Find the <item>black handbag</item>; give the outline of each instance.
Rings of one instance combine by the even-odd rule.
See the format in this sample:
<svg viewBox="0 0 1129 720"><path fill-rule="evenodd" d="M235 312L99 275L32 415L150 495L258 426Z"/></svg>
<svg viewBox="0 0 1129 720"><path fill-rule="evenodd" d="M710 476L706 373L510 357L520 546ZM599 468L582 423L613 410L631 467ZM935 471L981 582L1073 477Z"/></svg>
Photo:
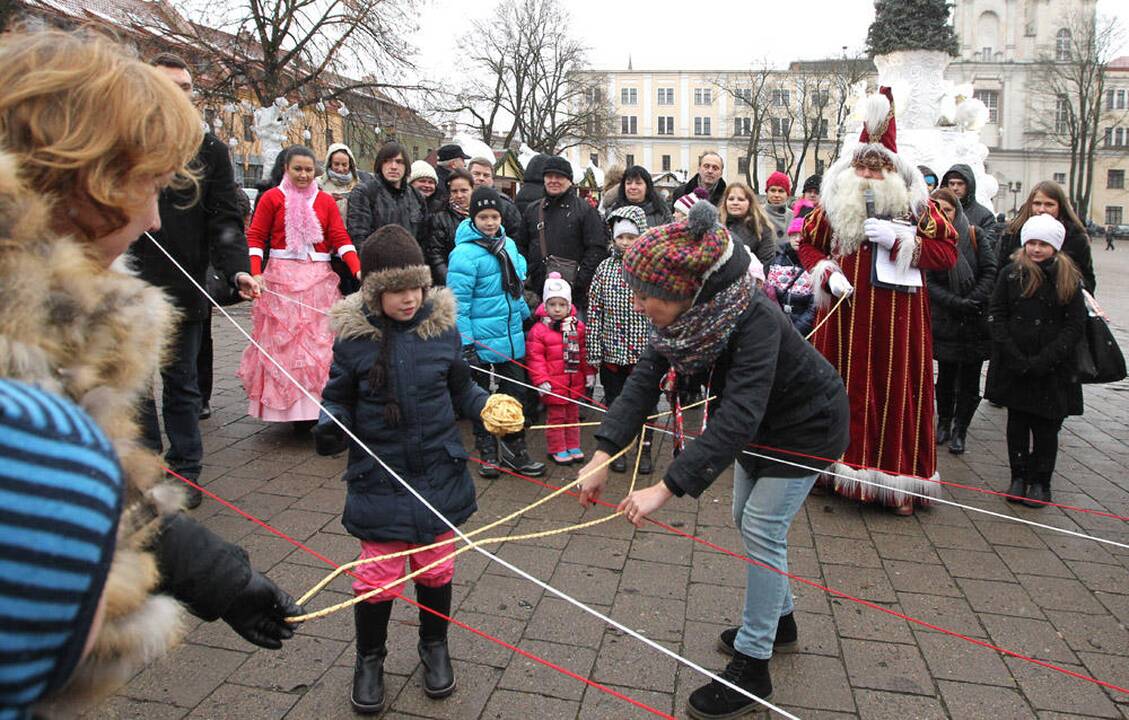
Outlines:
<svg viewBox="0 0 1129 720"><path fill-rule="evenodd" d="M1075 381L1083 384L1101 384L1117 382L1127 377L1125 358L1104 317L1093 310L1092 298L1086 293L1087 315L1084 335L1076 347L1075 360Z"/></svg>

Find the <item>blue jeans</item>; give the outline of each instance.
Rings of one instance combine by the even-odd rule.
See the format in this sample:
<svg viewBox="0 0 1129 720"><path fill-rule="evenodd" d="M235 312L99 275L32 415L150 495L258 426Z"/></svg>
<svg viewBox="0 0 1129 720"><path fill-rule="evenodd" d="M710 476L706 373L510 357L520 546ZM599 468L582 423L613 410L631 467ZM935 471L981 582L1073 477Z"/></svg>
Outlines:
<svg viewBox="0 0 1129 720"><path fill-rule="evenodd" d="M734 473L733 508L734 521L741 533L747 555L752 560L784 572L788 571L787 550L787 534L790 525L818 477L818 473L797 478L763 476L752 479L738 463ZM747 582L742 624L734 642L735 648L743 654L759 659L771 659L778 618L793 612L793 600L788 577L756 564L747 564Z"/></svg>

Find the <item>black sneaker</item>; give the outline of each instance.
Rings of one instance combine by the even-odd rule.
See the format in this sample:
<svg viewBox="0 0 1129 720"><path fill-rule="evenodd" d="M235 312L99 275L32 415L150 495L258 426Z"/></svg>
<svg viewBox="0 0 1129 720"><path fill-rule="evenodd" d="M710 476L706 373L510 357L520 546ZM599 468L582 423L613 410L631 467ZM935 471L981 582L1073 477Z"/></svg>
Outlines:
<svg viewBox="0 0 1129 720"><path fill-rule="evenodd" d="M186 502L185 504L188 509L196 509L202 504L203 494L199 488L189 485L186 488Z"/></svg>
<svg viewBox="0 0 1129 720"><path fill-rule="evenodd" d="M546 468L544 463L536 462L529 456L524 438L518 438L511 440L499 440L499 454L502 465L509 468L519 474L531 477L537 477L545 474Z"/></svg>
<svg viewBox="0 0 1129 720"><path fill-rule="evenodd" d="M204 420L209 419L212 415L212 409L210 404L204 404L198 416L198 420Z"/></svg>
<svg viewBox="0 0 1129 720"><path fill-rule="evenodd" d="M622 473L626 472L627 466L626 458L623 454L611 461L610 467L611 471L617 473Z"/></svg>
<svg viewBox="0 0 1129 720"><path fill-rule="evenodd" d="M716 681L712 681L694 691L689 698L687 709L689 716L698 720L728 720L761 709L760 703L746 695ZM756 659L737 652L720 676L724 679L748 693L763 700L769 699L773 691L769 670L769 661Z"/></svg>
<svg viewBox="0 0 1129 720"><path fill-rule="evenodd" d="M653 463L651 453L651 445L649 442L644 444L641 450L638 467L638 473L641 475L650 475L653 471Z"/></svg>
<svg viewBox="0 0 1129 720"><path fill-rule="evenodd" d="M773 646L774 652L787 652L795 649L798 645L798 629L792 612L779 619ZM735 627L720 632L717 649L726 655L733 656L735 652L734 642L739 629Z"/></svg>

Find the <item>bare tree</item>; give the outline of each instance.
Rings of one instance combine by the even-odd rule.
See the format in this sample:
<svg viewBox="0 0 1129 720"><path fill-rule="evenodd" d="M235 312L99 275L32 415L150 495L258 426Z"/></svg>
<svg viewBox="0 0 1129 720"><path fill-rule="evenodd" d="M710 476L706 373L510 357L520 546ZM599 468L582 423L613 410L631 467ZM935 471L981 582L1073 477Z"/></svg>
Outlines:
<svg viewBox="0 0 1129 720"><path fill-rule="evenodd" d="M754 193L759 193L759 160L764 150L768 109L770 80L774 72L766 58L746 72L729 74L715 78L713 84L733 99L733 136L745 138L745 174L746 182Z"/></svg>
<svg viewBox="0 0 1129 720"><path fill-rule="evenodd" d="M460 42L460 51L478 71L440 110L453 113L464 113L473 120L467 124L489 142L498 132L499 126L510 123L503 142L508 147L516 140L523 141L536 151L554 154L581 143L603 149L609 145L615 117L613 107L605 92L606 77L587 72L586 47L572 35L568 13L558 0L504 0L491 15L491 21L477 21Z"/></svg>
<svg viewBox="0 0 1129 720"><path fill-rule="evenodd" d="M1067 148L1069 155L1068 196L1075 209L1084 221L1089 217L1096 155L1103 127L1112 121L1104 104L1107 66L1122 39L1122 28L1115 18L1100 18L1092 14L1080 13L1069 14L1056 36L1055 47L1040 59L1035 76L1039 78L1035 91L1028 96L1028 116L1032 118L1033 129L1043 133L1046 142Z"/></svg>
<svg viewBox="0 0 1129 720"><path fill-rule="evenodd" d="M819 162L821 146L825 140L829 140L829 121L828 116L831 104L833 77L820 73L799 72L793 75L791 86L794 91L794 104L789 108L788 115L790 124L788 142L794 134L799 148L798 152L791 153L788 166L791 170L792 187L799 187L800 179L804 164L810 151Z"/></svg>

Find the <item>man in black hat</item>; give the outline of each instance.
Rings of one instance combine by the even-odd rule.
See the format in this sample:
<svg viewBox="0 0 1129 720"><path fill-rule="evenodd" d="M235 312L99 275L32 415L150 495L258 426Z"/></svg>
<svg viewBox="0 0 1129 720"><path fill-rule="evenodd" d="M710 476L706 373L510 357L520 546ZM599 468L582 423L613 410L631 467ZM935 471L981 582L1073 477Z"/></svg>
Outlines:
<svg viewBox="0 0 1129 720"><path fill-rule="evenodd" d="M471 159L458 144L451 143L439 147L436 171L439 179L439 190L446 192L446 184L450 174L455 169L465 169L465 161Z"/></svg>

